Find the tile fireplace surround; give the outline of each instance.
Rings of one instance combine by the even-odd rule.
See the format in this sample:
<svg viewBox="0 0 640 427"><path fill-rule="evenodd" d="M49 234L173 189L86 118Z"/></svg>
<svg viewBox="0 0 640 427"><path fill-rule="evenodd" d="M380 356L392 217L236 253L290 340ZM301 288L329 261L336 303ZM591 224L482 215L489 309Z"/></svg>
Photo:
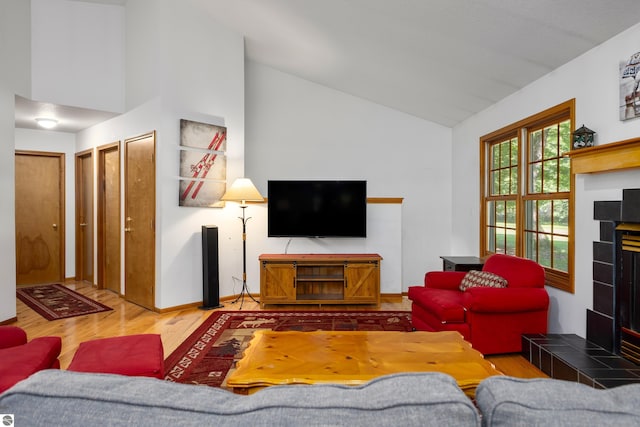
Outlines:
<svg viewBox="0 0 640 427"><path fill-rule="evenodd" d="M601 242L594 242L594 310L587 310L587 340L574 334L532 334L522 336L522 355L531 363L546 374L553 378L578 382L597 388L608 388L631 383L640 383L640 366L612 352L607 332L610 328L606 321L613 292L607 285L599 282L603 270L607 269L600 259ZM640 138L576 150L570 152L572 174L593 173L603 173L640 167ZM597 201L594 210L594 219L601 220L602 210L611 206L606 202L599 206ZM601 226L601 238L614 230L606 220Z"/></svg>

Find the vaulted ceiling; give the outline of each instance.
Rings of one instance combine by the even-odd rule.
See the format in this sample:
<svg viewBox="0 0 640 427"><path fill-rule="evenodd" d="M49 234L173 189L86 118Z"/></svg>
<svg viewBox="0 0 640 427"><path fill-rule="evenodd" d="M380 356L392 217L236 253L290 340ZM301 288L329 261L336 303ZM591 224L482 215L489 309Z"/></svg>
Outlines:
<svg viewBox="0 0 640 427"><path fill-rule="evenodd" d="M285 72L446 126L453 126L502 99L628 28L640 22L640 1L635 0L265 0L196 0L214 19L246 36L246 58Z"/></svg>
<svg viewBox="0 0 640 427"><path fill-rule="evenodd" d="M640 1L635 0L263 0L187 0L211 18L213 24L226 26L244 36L247 59L334 89L446 126L451 127L493 104L630 27L640 22ZM125 0L92 0L123 4Z"/></svg>

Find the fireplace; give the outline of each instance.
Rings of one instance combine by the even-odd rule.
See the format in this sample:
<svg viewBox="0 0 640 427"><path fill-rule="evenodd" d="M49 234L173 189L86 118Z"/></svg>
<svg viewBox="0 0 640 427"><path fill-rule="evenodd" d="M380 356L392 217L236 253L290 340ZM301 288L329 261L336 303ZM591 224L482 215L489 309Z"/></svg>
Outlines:
<svg viewBox="0 0 640 427"><path fill-rule="evenodd" d="M622 201L594 202L594 218L600 221L600 242L594 242L593 281L594 300L593 310L587 310L587 339L635 363L640 365L640 189L624 189Z"/></svg>
<svg viewBox="0 0 640 427"><path fill-rule="evenodd" d="M620 340L619 351L622 356L640 365L640 189L624 190L621 208L621 223L616 226L616 231L618 255L616 259L616 291L617 311Z"/></svg>
<svg viewBox="0 0 640 427"><path fill-rule="evenodd" d="M593 309L587 309L587 339L574 334L525 334L522 339L523 355L528 361L552 378L575 381L598 388L607 388L640 382L640 346L637 339L640 334L640 287L638 280L640 254L635 250L638 246L636 237L640 234L640 189L623 190L624 208L623 201L594 202L594 219L600 221L600 241L593 242ZM632 139L570 151L572 175L605 173L628 170L640 170L640 137Z"/></svg>

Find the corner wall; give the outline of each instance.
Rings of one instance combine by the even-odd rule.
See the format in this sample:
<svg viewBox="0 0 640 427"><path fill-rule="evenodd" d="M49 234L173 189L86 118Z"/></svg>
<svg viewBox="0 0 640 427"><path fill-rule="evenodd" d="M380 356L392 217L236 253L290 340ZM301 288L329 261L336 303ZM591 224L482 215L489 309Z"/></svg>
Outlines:
<svg viewBox="0 0 640 427"><path fill-rule="evenodd" d="M366 241L361 242L298 238L292 240L290 253L316 252L327 253L348 252L359 246L383 256L381 271L384 292L399 293L411 285L422 283L425 271L442 269L441 255L449 255L452 210L451 187L451 129L293 76L254 62L248 62L246 69L247 128L245 165L247 176L251 178L261 192L266 195L267 181L274 179L366 179L368 197L404 197L402 205L394 206L369 205L369 211L389 216L371 225ZM267 248L279 248L274 251L283 253L284 239L266 238L263 244ZM393 277L383 276L390 267L394 270ZM400 227L394 237L389 237L396 226ZM393 223L397 216L401 224Z"/></svg>
<svg viewBox="0 0 640 427"><path fill-rule="evenodd" d="M637 137L640 133L640 118L623 122L619 120L619 62L627 59L640 48L637 42L640 37L640 28L639 24L586 53L491 107L453 128L453 156L456 165L453 175L454 204L461 207L454 210L453 250L460 253L479 250L479 216L480 190L477 184L469 186L469 182L477 183L479 174L479 137L572 98L576 98L576 127L583 124L597 132L595 141L599 145ZM621 195L618 189L638 187L640 181L638 171L620 173L579 176L576 181L575 228L575 295L547 287L551 300L549 323L550 332L586 335L586 308L592 308L592 241L598 238L598 224L593 219L593 200L618 200Z"/></svg>
<svg viewBox="0 0 640 427"><path fill-rule="evenodd" d="M30 86L30 2L22 0L3 0L0 4L0 56L2 63L0 70L0 193L3 201L0 205L0 268L3 273L0 279L0 323L16 317L16 283L15 220L15 177L14 142L15 110L15 94L29 96Z"/></svg>
<svg viewBox="0 0 640 427"><path fill-rule="evenodd" d="M244 174L244 49L242 37L219 26L211 25L209 17L200 15L197 9L189 7L189 2L129 0L126 6L127 50L127 86L127 113L77 134L77 151L126 139L156 130L156 307L163 309L202 301L202 264L200 236L201 225L211 224L225 227L220 236L220 258L221 295L231 295L233 291L233 274L241 274L241 232L235 233L237 212L232 208L187 208L178 206L179 122L181 118L227 126L227 182Z"/></svg>

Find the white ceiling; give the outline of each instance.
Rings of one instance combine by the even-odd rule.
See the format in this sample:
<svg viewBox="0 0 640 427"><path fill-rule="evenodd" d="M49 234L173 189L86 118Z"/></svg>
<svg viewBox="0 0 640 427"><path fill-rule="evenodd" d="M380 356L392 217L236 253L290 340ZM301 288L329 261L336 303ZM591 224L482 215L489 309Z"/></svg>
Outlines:
<svg viewBox="0 0 640 427"><path fill-rule="evenodd" d="M74 133L110 119L119 114L109 112L66 106L51 103L34 101L15 95L15 128L37 129L42 130L36 123L36 118L52 118L58 120L58 124L53 131Z"/></svg>
<svg viewBox="0 0 640 427"><path fill-rule="evenodd" d="M635 0L263 0L189 0L216 22L245 36L246 55L248 59L319 84L428 120L451 127L502 99L626 29L640 22L640 1ZM16 127L22 115L16 108Z"/></svg>

